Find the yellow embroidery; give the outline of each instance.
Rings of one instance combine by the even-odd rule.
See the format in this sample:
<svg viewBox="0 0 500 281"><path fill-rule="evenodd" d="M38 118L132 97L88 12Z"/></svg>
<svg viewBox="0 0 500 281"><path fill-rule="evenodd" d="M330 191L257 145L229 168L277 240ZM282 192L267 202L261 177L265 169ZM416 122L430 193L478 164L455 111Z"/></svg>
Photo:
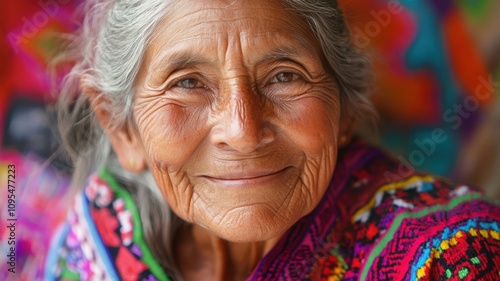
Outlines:
<svg viewBox="0 0 500 281"><path fill-rule="evenodd" d="M434 248L432 249L429 257L426 261L424 265L417 269L416 276L417 274L417 281L425 277L427 272L429 272L433 261L440 258L443 252L457 245L460 242L457 239L464 237L467 233L462 231L458 231L454 236L448 240L442 240L438 248ZM488 239L489 238L497 240L500 240L500 233L494 230L487 230L483 229L479 230L472 228L470 228L468 232L472 237L477 237L479 233L483 237ZM499 272L498 272L500 277L500 270Z"/></svg>
<svg viewBox="0 0 500 281"><path fill-rule="evenodd" d="M448 240L443 240L440 244L438 249L434 248L432 249L429 257L426 261L424 265L418 269L417 270L417 281L425 277L426 277L426 273L430 270L433 261L438 259L441 258L442 253L447 250L457 245L458 243L458 239L463 237L465 233L462 232L464 231L458 231L453 237ZM473 229L471 228L472 229L468 231L470 232Z"/></svg>
<svg viewBox="0 0 500 281"><path fill-rule="evenodd" d="M492 230L490 232L491 237L496 240L500 240L500 233L496 231Z"/></svg>
<svg viewBox="0 0 500 281"><path fill-rule="evenodd" d="M436 177L428 176L413 176L408 179L403 181L390 183L383 186L378 190L368 203L357 211L354 215L352 221L354 222L365 212L371 209L375 206L375 197L379 194L391 190L403 189L415 183L419 182L423 183L428 182L434 182Z"/></svg>

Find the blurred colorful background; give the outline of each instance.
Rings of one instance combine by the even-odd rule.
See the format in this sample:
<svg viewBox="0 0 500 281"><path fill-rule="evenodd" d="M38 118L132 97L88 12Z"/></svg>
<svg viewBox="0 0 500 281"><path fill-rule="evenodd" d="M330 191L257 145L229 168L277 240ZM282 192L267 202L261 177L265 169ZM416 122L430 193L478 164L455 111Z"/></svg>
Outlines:
<svg viewBox="0 0 500 281"><path fill-rule="evenodd" d="M372 58L374 71L373 100L380 114L377 130L366 126L360 133L372 142L384 146L410 170L420 170L474 184L483 189L490 196L500 198L500 0L340 0L352 31L354 44ZM46 252L50 244L50 238L65 215L65 210L72 201L66 196L70 178L70 169L66 159L58 154L57 135L54 130L54 115L46 108L53 103L58 93L51 93L51 79L47 71L49 64L61 47L57 38L78 28L78 21L73 18L73 12L83 0L20 0L0 2L0 207L0 280L42 280ZM16 274L8 272L9 233L7 226L8 165L15 165L16 225Z"/></svg>
<svg viewBox="0 0 500 281"><path fill-rule="evenodd" d="M365 136L391 150L395 156L415 169L451 178L457 181L471 182L485 189L490 196L500 195L500 178L497 174L500 169L499 156L500 142L498 93L500 81L500 1L486 0L481 1L467 0L428 0L424 1L408 0L342 0L342 4L351 27L354 44L369 54L373 60L374 76L373 100L380 114L379 135L367 130Z"/></svg>

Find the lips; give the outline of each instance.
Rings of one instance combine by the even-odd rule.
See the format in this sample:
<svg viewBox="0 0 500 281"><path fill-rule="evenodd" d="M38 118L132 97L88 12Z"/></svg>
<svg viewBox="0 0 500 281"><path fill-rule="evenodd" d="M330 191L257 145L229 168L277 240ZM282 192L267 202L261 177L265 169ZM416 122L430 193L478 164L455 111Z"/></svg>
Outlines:
<svg viewBox="0 0 500 281"><path fill-rule="evenodd" d="M269 182L275 180L281 176L283 176L289 167L279 170L248 169L244 171L235 172L231 172L222 174L206 176L201 176L204 178L216 184L221 185L233 186L244 185L255 185L264 183Z"/></svg>

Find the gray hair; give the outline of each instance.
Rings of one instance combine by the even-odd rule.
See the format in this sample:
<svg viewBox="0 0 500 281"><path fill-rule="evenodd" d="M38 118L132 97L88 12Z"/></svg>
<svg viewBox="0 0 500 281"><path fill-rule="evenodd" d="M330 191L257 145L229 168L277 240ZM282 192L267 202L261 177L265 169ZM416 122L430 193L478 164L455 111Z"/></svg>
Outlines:
<svg viewBox="0 0 500 281"><path fill-rule="evenodd" d="M134 83L153 30L167 10L169 0L88 0L82 10L84 18L80 31L70 41L69 50L60 57L75 63L62 83L57 107L59 127L63 144L73 162L73 176L72 187L78 190L83 187L89 174L105 167L130 191L138 205L146 241L157 259L172 276L179 278L173 257L172 241L175 233L181 222L170 209L161 194L150 172L146 171L140 174L134 174L121 167L107 137L96 118L85 95L81 94L80 83L84 82L106 95L111 104L110 109L115 126L131 125L135 124L132 112ZM339 86L342 108L356 116L369 116L373 114L373 109L367 97L370 71L368 61L352 44L349 32L336 0L281 0L286 7L306 21L320 43L328 67Z"/></svg>

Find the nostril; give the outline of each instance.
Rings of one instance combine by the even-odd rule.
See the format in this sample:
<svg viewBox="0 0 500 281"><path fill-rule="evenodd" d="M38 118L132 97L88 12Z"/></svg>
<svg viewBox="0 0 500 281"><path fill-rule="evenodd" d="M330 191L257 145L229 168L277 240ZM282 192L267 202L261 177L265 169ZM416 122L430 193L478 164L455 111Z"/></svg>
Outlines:
<svg viewBox="0 0 500 281"><path fill-rule="evenodd" d="M275 137L275 133L270 126L266 125L268 126L265 125L263 129L261 130L260 135L260 145L265 145L269 144L274 141Z"/></svg>
<svg viewBox="0 0 500 281"><path fill-rule="evenodd" d="M272 142L275 138L275 133L271 128L262 122L256 122L256 120L249 120L238 122L230 122L231 120L226 119L225 122L213 127L211 135L211 142L217 147L221 149L228 149L237 151L243 153L247 153L252 152Z"/></svg>

